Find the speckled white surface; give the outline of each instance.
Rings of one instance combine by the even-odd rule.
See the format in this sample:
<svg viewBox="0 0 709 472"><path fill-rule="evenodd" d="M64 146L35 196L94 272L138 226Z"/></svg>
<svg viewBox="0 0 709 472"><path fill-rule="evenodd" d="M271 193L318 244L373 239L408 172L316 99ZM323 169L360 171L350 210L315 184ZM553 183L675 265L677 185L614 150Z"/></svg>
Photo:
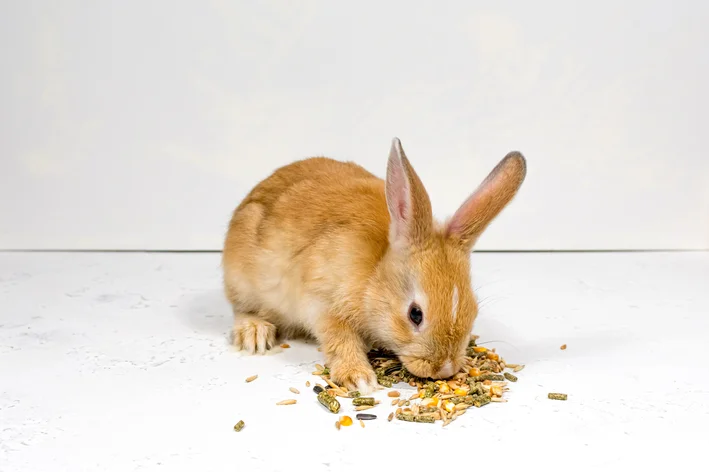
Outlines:
<svg viewBox="0 0 709 472"><path fill-rule="evenodd" d="M703 462L709 431L709 253L642 254L474 254L474 278L483 305L475 332L510 361L527 364L508 394L509 402L473 410L447 427L384 421L391 408L386 401L375 409L379 420L335 431L335 416L324 411L305 384L321 355L314 346L290 341L292 348L263 357L242 357L226 345L231 313L220 291L219 254L114 254L0 253L0 471L7 472L171 470L175 471L294 471L306 465L308 472L376 469L423 470L430 465L463 463L454 468L492 470L539 467L549 470L614 470L671 465L674 469ZM549 391L568 392L568 402L546 400ZM298 398L296 406L275 406L277 400ZM241 418L247 425L237 434L231 428ZM243 380L253 373L260 377L248 385ZM300 396L287 391L291 385L301 390Z"/></svg>

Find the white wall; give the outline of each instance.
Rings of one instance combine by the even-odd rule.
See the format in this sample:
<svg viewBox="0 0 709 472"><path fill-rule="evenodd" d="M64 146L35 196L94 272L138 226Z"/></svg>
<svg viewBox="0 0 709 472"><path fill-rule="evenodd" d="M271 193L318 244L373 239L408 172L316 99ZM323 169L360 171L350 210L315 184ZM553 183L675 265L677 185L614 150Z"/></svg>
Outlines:
<svg viewBox="0 0 709 472"><path fill-rule="evenodd" d="M317 153L355 160L382 175L392 136L398 136L429 189L437 216L448 216L506 152L517 148L528 158L528 179L514 204L500 216L480 242L478 249L709 249L709 161L703 145L708 132L709 91L709 3L701 1L509 1L505 2L303 1L2 1L0 5L0 249L218 249L232 209L251 186L281 164Z"/></svg>

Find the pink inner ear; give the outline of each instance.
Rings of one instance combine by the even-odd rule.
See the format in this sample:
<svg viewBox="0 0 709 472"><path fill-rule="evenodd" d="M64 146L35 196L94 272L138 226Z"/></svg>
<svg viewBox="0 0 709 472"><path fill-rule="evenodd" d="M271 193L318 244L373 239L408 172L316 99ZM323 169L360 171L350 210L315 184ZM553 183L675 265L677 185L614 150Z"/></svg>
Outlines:
<svg viewBox="0 0 709 472"><path fill-rule="evenodd" d="M495 193L500 191L506 182L505 163L504 159L485 179L478 187L463 203L456 212L449 222L446 229L447 234L459 237L471 237L470 232L480 224L484 224L484 220L490 216L485 214L490 210L491 202L495 197Z"/></svg>
<svg viewBox="0 0 709 472"><path fill-rule="evenodd" d="M388 203L392 218L392 223L396 237L403 236L406 232L406 227L411 216L411 205L410 186L400 157L397 149L392 147L388 163L386 185L386 191Z"/></svg>
<svg viewBox="0 0 709 472"><path fill-rule="evenodd" d="M399 219L405 220L406 218L406 204L404 200L400 200L397 206Z"/></svg>
<svg viewBox="0 0 709 472"><path fill-rule="evenodd" d="M474 219L482 200L484 200L486 194L490 193L489 187L482 186L468 197L458 209L448 223L447 228L447 233L450 235L460 236Z"/></svg>

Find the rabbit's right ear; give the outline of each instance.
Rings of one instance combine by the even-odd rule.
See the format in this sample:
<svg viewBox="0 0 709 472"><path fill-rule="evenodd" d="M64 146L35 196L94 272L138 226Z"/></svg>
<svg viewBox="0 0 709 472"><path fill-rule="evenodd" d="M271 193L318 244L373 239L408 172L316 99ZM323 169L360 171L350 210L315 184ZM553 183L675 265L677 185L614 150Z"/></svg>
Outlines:
<svg viewBox="0 0 709 472"><path fill-rule="evenodd" d="M460 243L469 250L494 218L506 207L516 194L526 176L526 160L520 152L509 152L498 164L478 187L459 208L445 227L446 236Z"/></svg>
<svg viewBox="0 0 709 472"><path fill-rule="evenodd" d="M429 197L421 181L408 160L398 138L394 138L391 147L387 167L385 187L387 204L391 220L389 235L390 244L399 247L405 247L422 241L430 234L433 225L432 216L432 209Z"/></svg>

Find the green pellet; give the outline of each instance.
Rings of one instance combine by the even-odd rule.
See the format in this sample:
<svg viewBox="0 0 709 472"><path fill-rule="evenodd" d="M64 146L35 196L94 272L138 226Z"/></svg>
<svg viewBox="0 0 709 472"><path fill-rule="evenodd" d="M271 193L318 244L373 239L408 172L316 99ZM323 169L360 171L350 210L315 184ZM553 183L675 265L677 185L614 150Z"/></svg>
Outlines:
<svg viewBox="0 0 709 472"><path fill-rule="evenodd" d="M239 432L244 428L245 424L243 420L239 420L234 427L234 431Z"/></svg>
<svg viewBox="0 0 709 472"><path fill-rule="evenodd" d="M357 398L361 395L359 391L350 391L349 393L348 391L348 396L351 398Z"/></svg>
<svg viewBox="0 0 709 472"><path fill-rule="evenodd" d="M567 394L559 393L549 393L548 396L549 399L553 400L557 400L566 401L567 399Z"/></svg>
<svg viewBox="0 0 709 472"><path fill-rule="evenodd" d="M319 392L317 397L319 402L328 409L331 413L338 413L340 409L340 405L336 398L331 395L326 391L322 390L324 391Z"/></svg>
<svg viewBox="0 0 709 472"><path fill-rule="evenodd" d="M377 378L378 383L383 386L387 388L391 388L393 386L394 382L393 378L388 376L381 376Z"/></svg>
<svg viewBox="0 0 709 472"><path fill-rule="evenodd" d="M375 399L372 397L360 397L352 399L352 404L355 406L364 406L362 405L370 406L374 406L375 404Z"/></svg>
<svg viewBox="0 0 709 472"><path fill-rule="evenodd" d="M402 413L396 416L399 420L403 421L421 423L435 423L435 418L431 416L414 415Z"/></svg>
<svg viewBox="0 0 709 472"><path fill-rule="evenodd" d="M491 397L487 395L481 395L472 403L475 407L479 408L490 403L491 403Z"/></svg>
<svg viewBox="0 0 709 472"><path fill-rule="evenodd" d="M469 384L481 382L488 380L493 381L504 381L505 379L504 375L486 373L476 377L471 377L467 380Z"/></svg>
<svg viewBox="0 0 709 472"><path fill-rule="evenodd" d="M508 372L506 372L503 374L506 379L512 382L516 382L518 379L517 377L512 374Z"/></svg>

